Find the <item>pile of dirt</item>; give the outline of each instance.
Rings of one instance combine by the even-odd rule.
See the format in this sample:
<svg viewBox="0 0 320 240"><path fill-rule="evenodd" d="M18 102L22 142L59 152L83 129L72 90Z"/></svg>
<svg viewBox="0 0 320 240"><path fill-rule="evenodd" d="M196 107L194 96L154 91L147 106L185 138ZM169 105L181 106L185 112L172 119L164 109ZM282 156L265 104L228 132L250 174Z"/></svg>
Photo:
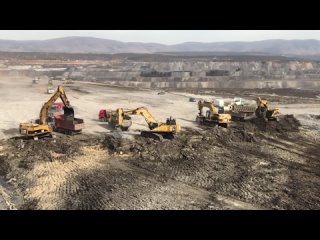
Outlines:
<svg viewBox="0 0 320 240"><path fill-rule="evenodd" d="M67 161L74 156L81 155L81 146L86 145L94 145L102 141L102 140L96 137L91 137L84 135L72 136L62 135L58 135L55 139L47 138L42 138L37 141L31 140L20 140L13 138L8 140L8 143L12 151L12 155L11 157L18 161L18 167L26 169L32 169L35 162L50 161L48 162L59 161Z"/></svg>
<svg viewBox="0 0 320 240"><path fill-rule="evenodd" d="M281 134L286 135L291 132L298 132L301 125L301 123L292 115L284 115L280 117L278 122L276 121L270 121L266 122L262 119L255 118L247 121L245 122L236 122L234 128L239 129L246 132L265 132L273 134Z"/></svg>
<svg viewBox="0 0 320 240"><path fill-rule="evenodd" d="M103 146L108 149L110 153L125 153L132 150L134 147L134 139L130 139L125 137L119 133L115 131L116 132L107 133L103 142Z"/></svg>
<svg viewBox="0 0 320 240"><path fill-rule="evenodd" d="M235 122L234 126L227 128L217 127L205 127L201 130L197 130L189 128L185 128L183 132L177 135L173 141L167 140L163 142L159 142L155 140L145 138L137 135L134 141L123 137L118 133L113 133L106 136L104 142L104 146L112 152L118 152L127 153L131 152L140 154L140 156L152 159L158 160L161 158L178 158L182 156L181 150L190 147L190 149L200 149L207 145L223 147L228 144L239 143L254 143L259 141L259 135L263 132L267 132L270 134L286 135L291 132L298 132L301 125L299 121L292 115L285 115L278 121L271 121L266 123L263 119L254 119L244 122ZM189 156L193 154L191 150ZM155 152L154 157L151 153Z"/></svg>
<svg viewBox="0 0 320 240"><path fill-rule="evenodd" d="M132 139L130 134L114 132L102 136L81 134L76 136L57 135L55 142L51 139L41 139L37 141L23 141L12 139L6 142L6 150L0 156L0 172L7 173L6 177L14 182L24 194L24 203L22 209L142 209L165 208L190 209L196 193L200 200L194 206L203 209L210 203L215 208L225 209L229 208L213 199L221 197L231 201L235 200L250 204L258 208L287 209L316 209L320 207L319 194L319 154L317 141L312 141L299 130L300 123L292 116L286 115L277 122L270 122L266 124L262 121L254 120L247 122L238 122L228 128L217 127L204 127L200 129L185 128L171 140L166 139L162 142L137 135Z"/></svg>
<svg viewBox="0 0 320 240"><path fill-rule="evenodd" d="M20 141L15 139L11 139L10 142L11 146L15 149L16 156L20 159L19 163L19 167L27 169L32 169L35 162L39 161L43 161L66 160L74 154L78 152L78 146L73 144L68 141L62 141L59 139L55 141L47 139L39 139L39 141Z"/></svg>

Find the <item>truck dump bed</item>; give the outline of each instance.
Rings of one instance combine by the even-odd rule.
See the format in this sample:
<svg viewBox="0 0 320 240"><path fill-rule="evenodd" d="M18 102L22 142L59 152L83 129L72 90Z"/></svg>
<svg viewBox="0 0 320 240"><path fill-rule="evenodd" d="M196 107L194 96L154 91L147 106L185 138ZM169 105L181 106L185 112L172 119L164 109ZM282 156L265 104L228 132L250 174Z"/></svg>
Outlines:
<svg viewBox="0 0 320 240"><path fill-rule="evenodd" d="M233 112L246 113L254 113L257 107L255 106L243 106L234 105L231 107L231 111Z"/></svg>
<svg viewBox="0 0 320 240"><path fill-rule="evenodd" d="M84 130L84 123L83 119L68 117L67 117L64 115L56 115L54 116L55 120L55 128L59 130L68 130L74 132L80 132L83 128Z"/></svg>
<svg viewBox="0 0 320 240"><path fill-rule="evenodd" d="M230 113L232 117L233 120L243 120L254 116L257 108L256 106L250 106L232 105L230 109Z"/></svg>

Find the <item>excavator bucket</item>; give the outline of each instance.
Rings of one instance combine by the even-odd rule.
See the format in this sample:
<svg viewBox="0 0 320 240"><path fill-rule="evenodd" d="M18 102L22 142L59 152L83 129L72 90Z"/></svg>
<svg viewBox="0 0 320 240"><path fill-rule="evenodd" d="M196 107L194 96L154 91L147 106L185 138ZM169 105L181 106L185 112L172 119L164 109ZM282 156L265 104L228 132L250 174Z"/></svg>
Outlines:
<svg viewBox="0 0 320 240"><path fill-rule="evenodd" d="M63 108L64 110L64 116L67 118L74 118L74 109L71 107L65 107Z"/></svg>

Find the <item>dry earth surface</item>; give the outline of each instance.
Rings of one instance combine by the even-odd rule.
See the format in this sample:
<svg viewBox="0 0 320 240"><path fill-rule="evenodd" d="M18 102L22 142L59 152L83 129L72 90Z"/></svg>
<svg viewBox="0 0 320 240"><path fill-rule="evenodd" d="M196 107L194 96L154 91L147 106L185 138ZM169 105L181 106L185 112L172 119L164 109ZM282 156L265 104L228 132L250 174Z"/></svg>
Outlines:
<svg viewBox="0 0 320 240"><path fill-rule="evenodd" d="M0 123L0 209L320 209L320 153L319 149L320 129L320 102L318 96L291 92L268 92L231 90L216 92L215 96L170 91L164 95L158 95L156 91L102 86L84 83L78 83L65 87L68 98L75 109L76 116L85 120L86 128L82 135L68 136L57 134L56 142L51 139L41 139L37 141L24 141L13 138L18 135L18 126L20 122L37 118L41 105L51 96L46 93L46 81L34 86L31 79L22 78L0 79L1 108ZM194 121L198 112L196 103L188 101L190 96L209 99L223 96L227 99L231 99L235 96L241 96L251 100L264 93L274 105L280 107L282 114L280 122L270 122L266 125L258 120L234 123L227 129L218 127L212 128L198 127ZM97 121L99 109L134 108L146 106L154 116L162 122L172 115L183 127L182 132L172 141L168 140L160 142L140 137L139 130L148 128L142 117L133 117L133 125L128 133L120 133L109 129L107 125Z"/></svg>

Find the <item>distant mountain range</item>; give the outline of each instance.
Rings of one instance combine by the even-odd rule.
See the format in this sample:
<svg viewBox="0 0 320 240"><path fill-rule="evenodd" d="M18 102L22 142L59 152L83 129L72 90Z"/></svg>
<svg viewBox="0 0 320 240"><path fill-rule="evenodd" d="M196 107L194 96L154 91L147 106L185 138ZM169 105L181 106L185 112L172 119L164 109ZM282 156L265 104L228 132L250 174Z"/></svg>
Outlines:
<svg viewBox="0 0 320 240"><path fill-rule="evenodd" d="M153 43L123 42L119 41L88 37L67 37L65 38L61 38L46 40L23 40L19 41L15 40L0 40L0 51L15 52L54 52L77 53L107 53L111 54L118 53L143 53L166 52L217 52L262 53L276 55L315 55L320 54L320 40L269 40L249 42L214 42L210 43L192 42L188 42L172 45Z"/></svg>

